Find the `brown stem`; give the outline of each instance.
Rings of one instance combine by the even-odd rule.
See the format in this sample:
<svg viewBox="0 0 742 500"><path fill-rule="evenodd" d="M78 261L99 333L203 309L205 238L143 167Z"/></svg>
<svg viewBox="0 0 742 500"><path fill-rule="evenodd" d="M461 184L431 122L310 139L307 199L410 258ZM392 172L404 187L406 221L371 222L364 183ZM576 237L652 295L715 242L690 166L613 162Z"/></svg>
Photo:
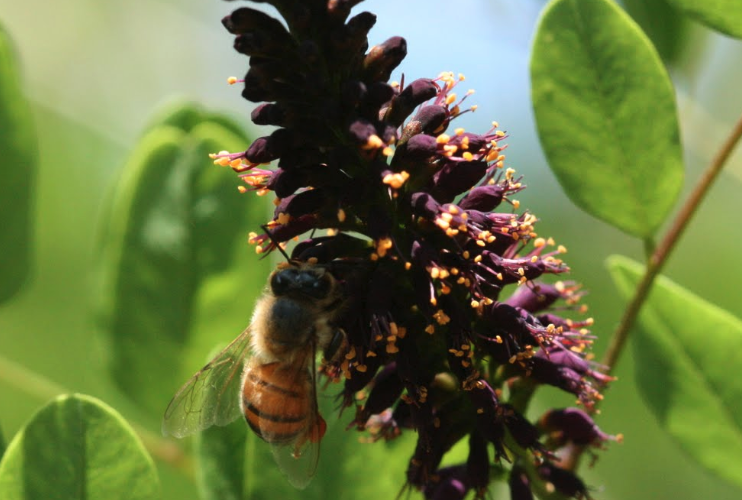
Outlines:
<svg viewBox="0 0 742 500"><path fill-rule="evenodd" d="M612 338L602 362L608 367L609 371L613 371L623 350L630 331L638 314L650 291L654 280L665 264L669 256L695 213L742 136L742 117L740 117L726 140L701 177L695 188L681 208L668 232L650 258L643 277Z"/></svg>
<svg viewBox="0 0 742 500"><path fill-rule="evenodd" d="M634 295L626 310L605 354L602 363L608 367L608 373L613 371L623 350L630 331L643 304L648 296L655 278L660 272L680 237L695 213L742 136L742 115L733 128L729 136L702 175L697 185L681 208L668 232L649 258L644 275L636 290ZM574 470L578 467L580 458L585 449L584 447L574 447L565 456L563 462L568 464L570 470ZM646 242L647 248L650 243Z"/></svg>

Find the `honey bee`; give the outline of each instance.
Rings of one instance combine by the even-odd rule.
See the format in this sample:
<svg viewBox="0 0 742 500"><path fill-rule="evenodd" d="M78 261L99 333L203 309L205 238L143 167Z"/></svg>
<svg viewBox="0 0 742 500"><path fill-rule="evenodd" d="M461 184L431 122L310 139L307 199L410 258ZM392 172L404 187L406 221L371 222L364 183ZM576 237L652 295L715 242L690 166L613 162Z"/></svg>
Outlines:
<svg viewBox="0 0 742 500"><path fill-rule="evenodd" d="M319 457L319 446L327 426L318 409L316 386L316 353L321 350L332 363L342 357L348 347L345 333L334 324L346 301L341 284L325 266L289 261L271 274L267 291L257 302L250 326L190 379L175 395L166 409L162 428L165 435L182 437L215 425L226 426L242 414L251 429L270 445L279 466L294 486L304 488L315 473Z"/></svg>

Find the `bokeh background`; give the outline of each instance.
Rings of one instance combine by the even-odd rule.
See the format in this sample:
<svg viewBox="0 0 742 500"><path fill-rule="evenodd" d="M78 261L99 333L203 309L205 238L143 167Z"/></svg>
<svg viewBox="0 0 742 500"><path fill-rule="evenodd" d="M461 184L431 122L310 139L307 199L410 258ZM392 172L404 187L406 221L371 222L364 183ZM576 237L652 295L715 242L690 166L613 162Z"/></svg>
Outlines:
<svg viewBox="0 0 742 500"><path fill-rule="evenodd" d="M36 238L34 275L20 294L0 307L0 354L66 389L98 396L125 415L156 432L160 422L139 412L114 386L105 370L105 346L90 310L95 298L94 254L107 196L123 164L155 110L165 102L184 96L239 119L253 137L265 134L252 128L248 118L252 105L225 83L228 76L244 74L247 59L231 50L231 38L218 21L237 5L215 0L132 0L125 2L27 0L23 2L0 0L0 20L18 48L27 95L32 104L40 141L41 164L35 192ZM642 260L641 243L580 212L569 201L545 163L539 146L530 105L528 65L531 42L543 0L386 1L368 0L355 10L367 9L379 15L369 40L374 45L396 34L407 38L409 54L393 78L433 77L444 70L465 73L465 87L478 90L468 101L479 105L477 112L461 118L460 125L473 131L485 131L494 119L510 134L506 164L524 175L528 189L519 195L521 206L541 217L539 233L567 246L572 278L585 284L597 335L596 352L602 354L623 308L603 264L607 256L618 252ZM696 467L660 429L641 401L634 386L631 355L628 349L616 373L621 379L608 390L599 423L606 432L625 434L625 444L612 446L583 476L602 499L737 499L742 493ZM742 110L742 45L692 24L683 32L684 48L669 68L676 86L687 169L686 194ZM665 273L683 286L742 317L742 266L739 262L742 229L737 212L742 210L742 155L738 152L711 192L668 265ZM7 441L43 403L30 378L0 379L0 425ZM168 465L159 464L165 498L196 499L194 486ZM535 416L550 406L571 404L571 398L546 388L530 408ZM260 288L264 283L245 283L246 291Z"/></svg>

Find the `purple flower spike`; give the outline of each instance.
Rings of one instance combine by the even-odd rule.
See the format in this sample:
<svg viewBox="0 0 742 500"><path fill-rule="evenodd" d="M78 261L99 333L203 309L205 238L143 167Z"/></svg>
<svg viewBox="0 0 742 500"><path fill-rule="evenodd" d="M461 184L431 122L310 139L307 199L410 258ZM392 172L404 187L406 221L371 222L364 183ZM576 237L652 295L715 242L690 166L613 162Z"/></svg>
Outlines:
<svg viewBox="0 0 742 500"><path fill-rule="evenodd" d="M517 391L526 386L530 398L537 385L553 386L574 395L588 412L601 397L599 389L612 380L590 361L592 318L584 318L579 284L551 278L570 271L561 257L567 250L537 233L537 216L521 209L516 196L525 189L522 177L505 165L506 135L495 122L489 130L474 132L456 126L458 117L477 108L464 103L473 92L460 89L465 77L446 72L432 78L389 80L408 53L404 37L394 37L375 45L368 40L377 17L369 12L351 13L360 0L309 1L264 0L276 9L283 21L255 9L239 8L222 21L234 38L234 49L250 58L245 78L229 80L243 86L243 97L258 104L250 115L255 124L279 127L254 141L244 152L211 154L215 164L234 169L241 181L240 192L275 195L273 217L248 239L263 254L297 241L289 257L292 261L323 267L343 290L342 306L330 326L345 333L343 346L320 365L317 373L337 383L339 406L356 416L349 427L365 432L363 442L393 439L410 429L418 436L405 476L409 486L423 491L426 498L459 499L471 490L484 499L491 477L504 477L509 464L512 499L533 499L530 486L547 480L560 490L586 495L582 482L545 462L538 477L528 478L521 466L553 457L556 450L567 444L597 446L609 439L581 409L554 410L542 418L539 428L525 417L527 400ZM441 461L454 444L468 437L467 463L441 469Z"/></svg>

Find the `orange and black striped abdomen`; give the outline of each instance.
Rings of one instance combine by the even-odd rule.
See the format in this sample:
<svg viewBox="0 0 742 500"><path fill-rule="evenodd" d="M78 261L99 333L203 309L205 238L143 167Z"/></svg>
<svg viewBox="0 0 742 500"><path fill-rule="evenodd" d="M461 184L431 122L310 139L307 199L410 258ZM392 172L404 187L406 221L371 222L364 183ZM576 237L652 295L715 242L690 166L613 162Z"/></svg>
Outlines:
<svg viewBox="0 0 742 500"><path fill-rule="evenodd" d="M242 406L246 420L255 433L267 442L274 443L289 442L306 433L309 426L314 424L312 390L308 370L304 369L296 370L291 367L276 362L263 365L248 366L245 373L242 394Z"/></svg>

